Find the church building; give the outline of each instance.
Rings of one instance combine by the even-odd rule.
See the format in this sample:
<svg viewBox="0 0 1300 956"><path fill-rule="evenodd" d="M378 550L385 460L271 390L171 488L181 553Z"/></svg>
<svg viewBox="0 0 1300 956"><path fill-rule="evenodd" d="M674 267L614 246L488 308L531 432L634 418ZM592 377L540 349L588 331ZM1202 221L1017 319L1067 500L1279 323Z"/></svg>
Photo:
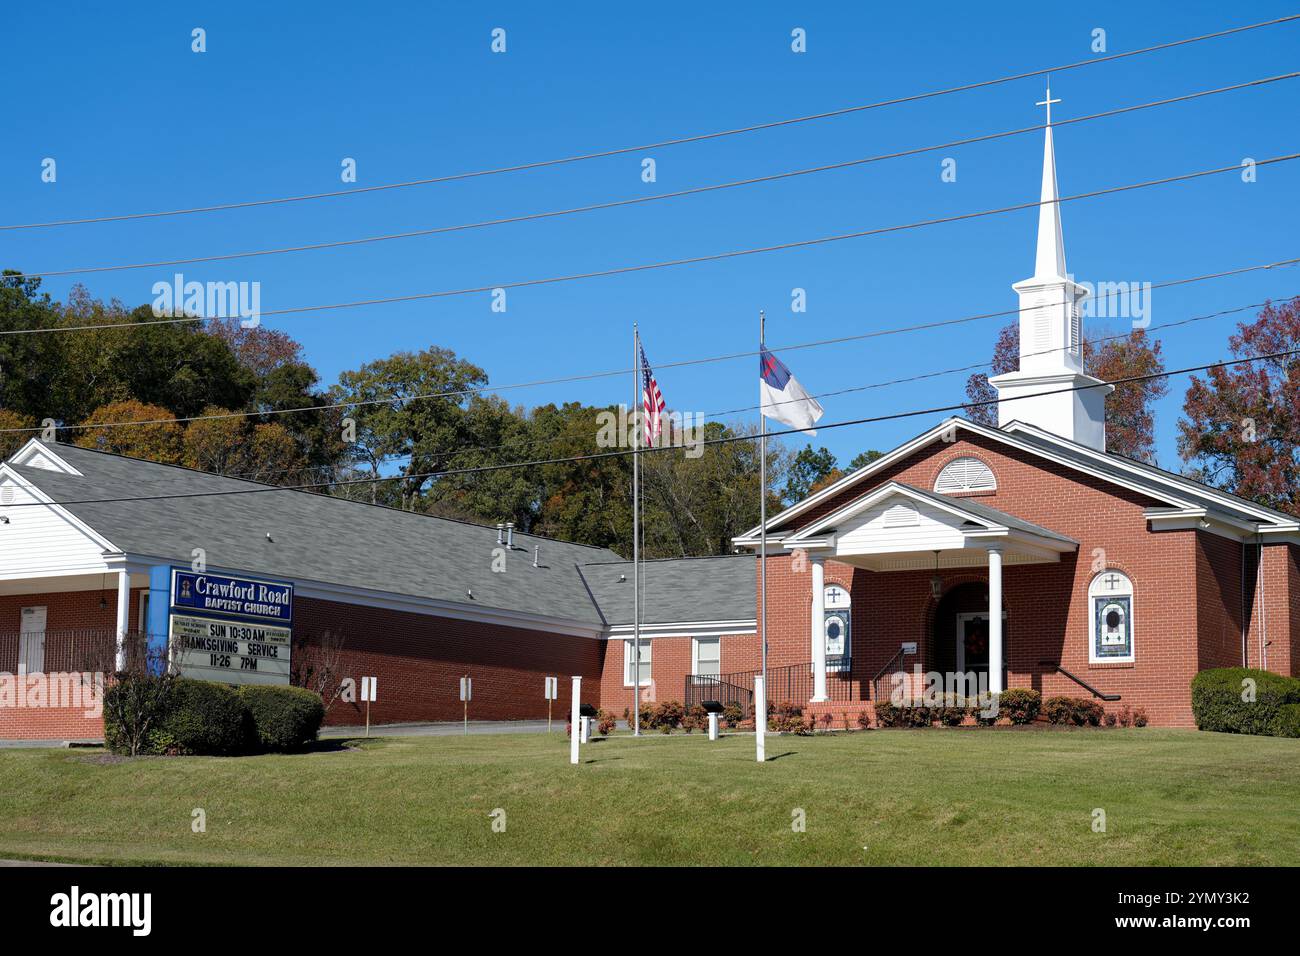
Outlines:
<svg viewBox="0 0 1300 956"><path fill-rule="evenodd" d="M1153 726L1192 727L1189 683L1200 669L1244 665L1300 676L1300 522L1288 515L1106 450L1105 402L1113 387L1084 373L1080 305L1087 293L1067 273L1050 120L1046 129L1034 273L1013 286L1020 299L1020 367L990 380L998 395L998 427L951 417L792 506L735 538L736 555L643 562L639 628L634 627L634 567L612 551L234 479L33 438L0 466L0 738L93 739L103 736L102 714L82 692L87 681L130 665L133 654L169 649L186 674L224 682L321 684L331 723L525 719L567 714L572 676L581 677L581 700L620 715L638 700L691 702L752 692L763 622L757 553L765 536L769 699L849 725L891 696L898 674L972 674L992 692L1019 686L1144 710ZM362 703L356 687L371 687L373 700Z"/></svg>
<svg viewBox="0 0 1300 956"><path fill-rule="evenodd" d="M1034 274L1012 286L1019 296L1020 367L990 380L998 395L998 428L952 417L767 520L767 595L770 697L780 697L781 667L811 661L810 707L839 715L846 704L887 699L894 673L976 673L994 693L1010 686L1107 701L1106 708L1143 708L1153 725L1193 727L1189 682L1200 669L1243 665L1300 676L1300 524L1294 517L1106 450L1105 401L1113 387L1083 372L1080 304L1087 293L1067 273L1057 186L1051 120L1046 128ZM761 528L735 538L735 545L758 552Z"/></svg>

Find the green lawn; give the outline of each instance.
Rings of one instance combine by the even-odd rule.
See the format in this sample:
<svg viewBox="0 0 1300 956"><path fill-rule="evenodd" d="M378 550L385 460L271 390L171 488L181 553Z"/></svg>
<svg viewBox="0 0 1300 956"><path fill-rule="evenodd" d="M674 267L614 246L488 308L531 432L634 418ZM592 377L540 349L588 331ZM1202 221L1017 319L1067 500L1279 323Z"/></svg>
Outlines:
<svg viewBox="0 0 1300 956"><path fill-rule="evenodd" d="M1121 865L1300 864L1300 741L1161 730L933 730L768 738L769 763L755 764L753 737L734 736L712 744L700 735L599 740L583 749L583 765L570 767L563 735L377 738L356 749L245 758L146 758L113 762L100 751L0 750L0 856L122 863L213 864L1104 864ZM191 832L193 809L206 810L207 833ZM491 812L506 810L506 832L493 832ZM806 812L806 832L792 832L792 810ZM1093 832L1093 808L1106 812L1106 833Z"/></svg>

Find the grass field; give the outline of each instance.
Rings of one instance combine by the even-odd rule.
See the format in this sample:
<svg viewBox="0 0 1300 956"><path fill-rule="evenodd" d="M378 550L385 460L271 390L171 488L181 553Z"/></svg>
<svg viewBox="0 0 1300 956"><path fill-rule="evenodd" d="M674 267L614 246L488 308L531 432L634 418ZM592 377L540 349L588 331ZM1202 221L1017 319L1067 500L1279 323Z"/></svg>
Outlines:
<svg viewBox="0 0 1300 956"><path fill-rule="evenodd" d="M616 737L584 747L581 767L567 764L568 741L560 735L389 738L293 756L115 759L100 751L0 750L0 856L113 863L206 864L1108 864L1113 865L1300 864L1300 741L1159 730L932 730L768 738L769 763L755 764L753 737ZM206 810L206 833L191 832L193 809ZM806 813L806 833L791 830L796 807ZM1106 833L1093 832L1093 809L1106 813ZM491 813L505 810L505 832L493 832Z"/></svg>

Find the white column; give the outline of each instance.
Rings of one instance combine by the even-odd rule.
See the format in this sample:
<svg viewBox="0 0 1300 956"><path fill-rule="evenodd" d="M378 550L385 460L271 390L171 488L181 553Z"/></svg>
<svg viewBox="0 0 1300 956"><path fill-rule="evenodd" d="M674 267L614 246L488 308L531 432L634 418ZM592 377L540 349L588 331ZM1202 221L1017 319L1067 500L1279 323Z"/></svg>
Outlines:
<svg viewBox="0 0 1300 956"><path fill-rule="evenodd" d="M761 675L754 678L754 712L756 743L756 758L759 763L765 763L765 736L767 720L766 707L766 692L764 679Z"/></svg>
<svg viewBox="0 0 1300 956"><path fill-rule="evenodd" d="M575 765L579 763L580 731L580 700L581 676L572 676L570 732L570 763Z"/></svg>
<svg viewBox="0 0 1300 956"><path fill-rule="evenodd" d="M126 669L127 664L126 643L125 638L130 629L129 615L130 609L130 578L129 571L124 568L119 573L118 580L116 618L116 670L121 671Z"/></svg>
<svg viewBox="0 0 1300 956"><path fill-rule="evenodd" d="M811 640L814 683L812 702L827 702L825 622L824 601L824 559L820 557L810 557L812 587Z"/></svg>
<svg viewBox="0 0 1300 956"><path fill-rule="evenodd" d="M990 547L988 552L989 570L989 620L988 624L989 644L989 688L991 693L1000 694L1003 690L1003 642L1002 593L1002 552L1000 547Z"/></svg>

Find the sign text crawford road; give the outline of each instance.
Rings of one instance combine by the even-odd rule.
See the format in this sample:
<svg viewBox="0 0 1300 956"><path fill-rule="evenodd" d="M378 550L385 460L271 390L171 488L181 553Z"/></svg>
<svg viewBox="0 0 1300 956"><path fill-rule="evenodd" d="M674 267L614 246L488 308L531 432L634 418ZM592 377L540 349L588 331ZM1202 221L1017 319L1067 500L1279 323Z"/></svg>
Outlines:
<svg viewBox="0 0 1300 956"><path fill-rule="evenodd" d="M293 584L172 569L168 631L173 662L182 674L196 678L238 684L289 684L290 669Z"/></svg>

